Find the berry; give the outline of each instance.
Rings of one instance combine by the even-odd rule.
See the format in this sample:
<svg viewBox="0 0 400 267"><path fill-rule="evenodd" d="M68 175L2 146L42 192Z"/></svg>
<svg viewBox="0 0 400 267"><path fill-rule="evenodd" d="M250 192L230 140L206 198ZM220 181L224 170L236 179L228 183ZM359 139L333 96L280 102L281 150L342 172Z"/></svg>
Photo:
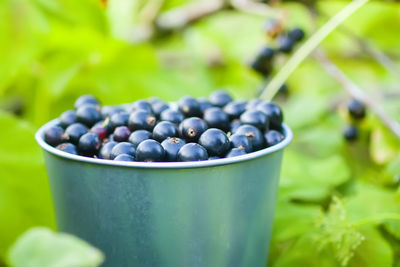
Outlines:
<svg viewBox="0 0 400 267"><path fill-rule="evenodd" d="M153 111L150 103L145 100L137 100L131 105L130 110L132 112L138 111L140 110L145 111L149 113L152 113Z"/></svg>
<svg viewBox="0 0 400 267"><path fill-rule="evenodd" d="M107 131L105 127L103 127L100 125L97 125L93 126L90 130L90 132L97 134L101 140L104 140L105 139L107 135Z"/></svg>
<svg viewBox="0 0 400 267"><path fill-rule="evenodd" d="M56 146L61 143L65 140L64 129L59 126L53 126L51 127L45 131L44 139L48 144L52 146Z"/></svg>
<svg viewBox="0 0 400 267"><path fill-rule="evenodd" d="M285 84L284 84L279 88L278 93L278 94L286 96L289 94L288 86Z"/></svg>
<svg viewBox="0 0 400 267"><path fill-rule="evenodd" d="M127 142L123 142L119 143L112 148L110 155L110 159L114 159L119 155L123 154L127 154L131 156L135 156L136 154L136 150L134 146L131 143Z"/></svg>
<svg viewBox="0 0 400 267"><path fill-rule="evenodd" d="M161 113L165 110L169 109L169 106L161 100L156 102L152 104L151 103L152 109L154 113L157 118L160 118Z"/></svg>
<svg viewBox="0 0 400 267"><path fill-rule="evenodd" d="M209 98L212 105L219 107L223 107L227 104L232 101L232 98L226 91L222 90L218 90L211 93L211 94Z"/></svg>
<svg viewBox="0 0 400 267"><path fill-rule="evenodd" d="M289 33L289 37L296 42L298 42L302 40L304 38L305 34L303 30L299 28L296 28L292 30Z"/></svg>
<svg viewBox="0 0 400 267"><path fill-rule="evenodd" d="M295 43L293 39L288 35L284 34L285 35L281 35L278 41L279 43L279 50L284 53L289 53L293 50L294 44Z"/></svg>
<svg viewBox="0 0 400 267"><path fill-rule="evenodd" d="M235 134L239 134L244 135L248 137L252 145L253 151L256 151L262 149L264 146L264 138L260 130L254 126L252 125L242 125L236 130Z"/></svg>
<svg viewBox="0 0 400 267"><path fill-rule="evenodd" d="M142 142L138 145L136 153L136 158L138 161L153 162L163 161L165 157L165 153L164 149L159 142L158 142L154 140L150 139Z"/></svg>
<svg viewBox="0 0 400 267"><path fill-rule="evenodd" d="M213 107L213 106L210 101L206 98L202 97L203 98L198 98L197 102L198 101L199 102L202 113L203 112L207 109Z"/></svg>
<svg viewBox="0 0 400 267"><path fill-rule="evenodd" d="M268 126L269 124L268 120L267 115L262 112L263 111L255 110L249 110L245 112L240 116L240 122L243 124L247 124L252 125L256 127L261 130L268 130Z"/></svg>
<svg viewBox="0 0 400 267"><path fill-rule="evenodd" d="M253 151L252 148L252 144L249 139L246 135L238 134L233 134L233 135L229 137L231 147L234 148L238 148L243 150L247 153L249 153Z"/></svg>
<svg viewBox="0 0 400 267"><path fill-rule="evenodd" d="M257 109L256 108L260 103L262 103L262 100L258 99L252 99L254 100L250 100L247 104L245 108L247 110Z"/></svg>
<svg viewBox="0 0 400 267"><path fill-rule="evenodd" d="M275 130L271 130L267 132L264 135L266 146L269 147L277 144L281 142L284 138L284 136L279 132Z"/></svg>
<svg viewBox="0 0 400 267"><path fill-rule="evenodd" d="M161 142L168 138L169 137L177 137L178 135L178 130L176 126L171 122L167 121L163 121L159 123L154 127L152 136L156 141Z"/></svg>
<svg viewBox="0 0 400 267"><path fill-rule="evenodd" d="M230 148L230 144L229 140L227 136L224 132L219 129L213 128L211 128L207 130L200 136L199 140L199 144L205 148L210 156L224 156L226 153Z"/></svg>
<svg viewBox="0 0 400 267"><path fill-rule="evenodd" d="M265 101L257 105L256 109L263 112L265 115L266 113L269 123L269 127L273 129L280 129L283 119L283 114L281 110L275 103L267 101Z"/></svg>
<svg viewBox="0 0 400 267"><path fill-rule="evenodd" d="M96 127L100 127L105 129L107 133L108 134L112 132L111 129L112 129L111 127L109 118L104 119L106 120L102 120L96 123L92 128Z"/></svg>
<svg viewBox="0 0 400 267"><path fill-rule="evenodd" d="M103 106L101 109L101 113L104 119L108 117L110 118L113 117L111 116L120 112L125 112L125 111L122 107L114 106Z"/></svg>
<svg viewBox="0 0 400 267"><path fill-rule="evenodd" d="M61 143L63 144L59 144L56 148L64 152L70 153L71 154L78 155L77 149L75 145L71 143Z"/></svg>
<svg viewBox="0 0 400 267"><path fill-rule="evenodd" d="M129 127L132 131L142 129L150 131L152 131L156 123L156 118L150 113L146 111L143 110L139 110L132 113L129 118L128 125Z"/></svg>
<svg viewBox="0 0 400 267"><path fill-rule="evenodd" d="M366 112L364 104L359 101L355 99L354 99L350 101L347 106L348 110L349 113L352 118L357 120L365 118Z"/></svg>
<svg viewBox="0 0 400 267"><path fill-rule="evenodd" d="M76 110L77 121L82 123L88 126L89 127L93 126L94 124L102 119L102 116L97 107L92 105L82 105Z"/></svg>
<svg viewBox="0 0 400 267"><path fill-rule="evenodd" d="M117 158L116 156L114 160L119 161L125 161L130 162L135 161L135 157L132 156L127 154L121 154L117 156Z"/></svg>
<svg viewBox="0 0 400 267"><path fill-rule="evenodd" d="M111 159L111 152L112 150L118 143L114 141L110 141L102 145L99 152L99 157L103 159Z"/></svg>
<svg viewBox="0 0 400 267"><path fill-rule="evenodd" d="M259 57L258 57L251 63L250 67L255 71L262 75L266 78L271 74L272 70L272 65L270 61L266 61Z"/></svg>
<svg viewBox="0 0 400 267"><path fill-rule="evenodd" d="M231 133L235 133L237 129L241 126L241 124L240 120L236 119L234 120L230 123L230 131Z"/></svg>
<svg viewBox="0 0 400 267"><path fill-rule="evenodd" d="M184 116L181 112L170 109L166 109L161 113L160 118L163 121L169 121L178 125L179 124L183 121L184 117Z"/></svg>
<svg viewBox="0 0 400 267"><path fill-rule="evenodd" d="M231 120L239 118L240 116L245 110L247 102L245 101L234 101L236 102L231 102L226 105L223 109L224 112L228 115Z"/></svg>
<svg viewBox="0 0 400 267"><path fill-rule="evenodd" d="M133 144L135 148L142 142L145 140L149 139L152 137L152 133L146 130L137 130L133 132L132 132L130 136L129 137L129 142Z"/></svg>
<svg viewBox="0 0 400 267"><path fill-rule="evenodd" d="M168 138L161 143L161 144L165 151L166 155L166 157L165 157L167 161L177 161L177 158L178 152L180 149L182 147L187 143L182 139L175 137L171 137L173 138Z"/></svg>
<svg viewBox="0 0 400 267"><path fill-rule="evenodd" d="M60 123L60 126L65 129L66 128L70 125L76 122L76 112L73 110L68 110L70 111L66 111L60 115L59 119Z"/></svg>
<svg viewBox="0 0 400 267"><path fill-rule="evenodd" d="M216 128L220 129L224 131L228 131L230 127L230 123L228 115L220 108L216 107L211 107L213 108L206 109L203 116L204 121L207 123L208 127L212 128Z"/></svg>
<svg viewBox="0 0 400 267"><path fill-rule="evenodd" d="M124 111L125 112L120 112L113 114L110 118L110 125L112 129L115 129L116 127L123 126L127 126L128 124L129 119L129 115L128 113Z"/></svg>
<svg viewBox="0 0 400 267"><path fill-rule="evenodd" d="M208 158L208 154L206 149L202 146L196 143L189 143L187 144L186 144L179 150L178 155L178 160L181 161L200 161L207 160Z"/></svg>
<svg viewBox="0 0 400 267"><path fill-rule="evenodd" d="M189 117L200 116L201 114L201 109L200 104L197 100L192 97L188 96L187 96L180 98L178 102L179 110L185 115L183 116Z"/></svg>
<svg viewBox="0 0 400 267"><path fill-rule="evenodd" d="M358 139L359 133L358 128L354 125L349 125L344 129L343 134L345 139L350 142L354 141Z"/></svg>
<svg viewBox="0 0 400 267"><path fill-rule="evenodd" d="M163 102L160 98L156 97L151 97L146 101L152 105L158 102Z"/></svg>
<svg viewBox="0 0 400 267"><path fill-rule="evenodd" d="M69 126L68 126L65 132L65 135L66 137L69 141L70 142L76 145L80 142L79 141L80 137L88 132L88 128L84 125L80 123L75 123Z"/></svg>
<svg viewBox="0 0 400 267"><path fill-rule="evenodd" d="M245 155L246 153L245 151L239 148L232 148L226 155L225 157L228 158L239 156Z"/></svg>
<svg viewBox="0 0 400 267"><path fill-rule="evenodd" d="M91 95L83 95L76 100L74 105L75 109L77 109L82 106L88 104L96 106L100 105L99 101L93 96Z"/></svg>
<svg viewBox="0 0 400 267"><path fill-rule="evenodd" d="M88 156L92 157L96 155L100 148L101 144L100 138L95 134L93 133L87 133L83 135L82 135L79 140L78 147L79 154L84 156Z"/></svg>
<svg viewBox="0 0 400 267"><path fill-rule="evenodd" d="M123 142L128 141L129 138L131 134L131 132L128 127L124 126L120 126L115 129L113 134L114 138L115 141L119 142Z"/></svg>
<svg viewBox="0 0 400 267"><path fill-rule="evenodd" d="M191 141L197 141L203 132L207 130L207 124L202 119L195 117L191 117L193 118L188 118L182 121L179 127L180 136L186 140Z"/></svg>

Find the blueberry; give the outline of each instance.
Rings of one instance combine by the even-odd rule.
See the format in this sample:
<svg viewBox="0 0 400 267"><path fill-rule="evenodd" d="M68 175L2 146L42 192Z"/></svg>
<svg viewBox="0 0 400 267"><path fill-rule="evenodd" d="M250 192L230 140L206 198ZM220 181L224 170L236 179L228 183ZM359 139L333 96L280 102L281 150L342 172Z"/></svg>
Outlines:
<svg viewBox="0 0 400 267"><path fill-rule="evenodd" d="M56 146L61 143L66 139L64 133L64 129L59 126L52 126L45 131L44 139L46 142L47 143L52 146Z"/></svg>
<svg viewBox="0 0 400 267"><path fill-rule="evenodd" d="M351 117L358 120L358 119L362 119L365 117L366 113L365 107L364 104L359 101L355 99L353 99L347 104L348 111Z"/></svg>
<svg viewBox="0 0 400 267"><path fill-rule="evenodd" d="M80 137L78 145L78 150L80 155L93 157L93 156L97 154L100 148L101 144L100 138L95 134L93 133L86 133Z"/></svg>
<svg viewBox="0 0 400 267"><path fill-rule="evenodd" d="M228 158L239 156L245 155L246 153L245 151L239 148L232 148L226 155L225 157Z"/></svg>
<svg viewBox="0 0 400 267"><path fill-rule="evenodd" d="M111 149L110 158L110 159L114 159L119 155L123 154L127 154L133 156L137 155L136 154L136 150L132 143L126 142L121 142L116 145Z"/></svg>
<svg viewBox="0 0 400 267"><path fill-rule="evenodd" d="M219 107L223 107L227 104L232 101L232 98L226 91L222 90L218 90L211 93L211 94L209 98L212 105Z"/></svg>
<svg viewBox="0 0 400 267"><path fill-rule="evenodd" d="M236 119L234 120L232 120L230 124L230 131L231 133L235 133L237 129L241 126L241 124L240 120Z"/></svg>
<svg viewBox="0 0 400 267"><path fill-rule="evenodd" d="M252 125L256 127L261 130L268 130L269 123L268 120L267 115L262 112L263 111L255 110L249 110L245 112L240 116L240 122L243 124L247 124Z"/></svg>
<svg viewBox="0 0 400 267"><path fill-rule="evenodd" d="M213 107L213 105L211 103L209 99L202 97L200 99L199 97L197 101L199 102L202 113L203 112L207 109Z"/></svg>
<svg viewBox="0 0 400 267"><path fill-rule="evenodd" d="M129 115L128 113L124 111L125 112L120 112L113 114L110 118L110 125L112 129L115 129L116 127L123 126L127 126L128 124L129 119Z"/></svg>
<svg viewBox="0 0 400 267"><path fill-rule="evenodd" d="M253 151L251 142L247 136L242 134L234 134L229 137L231 147L234 148L238 148L243 150L247 153L249 153Z"/></svg>
<svg viewBox="0 0 400 267"><path fill-rule="evenodd" d="M199 140L199 144L205 148L210 156L222 156L226 154L226 153L230 148L230 144L229 140L227 136L224 132L219 129L213 128L211 128L207 130L200 136Z"/></svg>
<svg viewBox="0 0 400 267"><path fill-rule="evenodd" d="M343 135L346 140L350 142L357 140L359 135L359 131L357 127L354 125L347 125L343 132Z"/></svg>
<svg viewBox="0 0 400 267"><path fill-rule="evenodd" d="M146 130L137 130L133 132L132 132L130 136L129 137L129 142L133 144L135 148L142 142L145 140L149 139L152 137L152 133Z"/></svg>
<svg viewBox="0 0 400 267"><path fill-rule="evenodd" d="M137 100L132 104L130 108L130 112L140 111L139 110L145 111L149 113L152 113L153 111L150 103L145 100Z"/></svg>
<svg viewBox="0 0 400 267"><path fill-rule="evenodd" d="M188 96L185 96L178 100L178 102L179 110L185 115L183 116L189 117L200 116L201 114L201 108L200 104L197 100L192 97Z"/></svg>
<svg viewBox="0 0 400 267"><path fill-rule="evenodd" d="M162 101L157 101L159 102L156 102L152 104L151 103L152 109L154 113L157 118L160 118L161 113L166 110L170 108L169 107L166 103Z"/></svg>
<svg viewBox="0 0 400 267"><path fill-rule="evenodd" d="M305 34L303 30L299 28L296 28L292 30L289 33L289 37L296 42L298 42L302 40L304 38Z"/></svg>
<svg viewBox="0 0 400 267"><path fill-rule="evenodd" d="M259 57L257 57L251 62L250 66L253 70L262 75L266 78L270 75L273 69L273 65L272 65L271 61L266 61Z"/></svg>
<svg viewBox="0 0 400 267"><path fill-rule="evenodd" d="M262 149L264 146L264 139L263 135L259 129L252 125L242 125L236 130L235 134L239 134L244 135L248 137L252 145L253 151L256 151Z"/></svg>
<svg viewBox="0 0 400 267"><path fill-rule="evenodd" d="M262 103L262 100L258 99L253 99L251 100L246 104L245 109L248 110L256 109L257 106L261 103Z"/></svg>
<svg viewBox="0 0 400 267"><path fill-rule="evenodd" d="M101 140L104 140L106 138L107 134L107 129L101 125L96 125L92 127L89 131L98 135Z"/></svg>
<svg viewBox="0 0 400 267"><path fill-rule="evenodd" d="M263 113L267 115L269 123L270 128L275 129L280 129L283 119L283 114L281 110L275 103L267 101L265 101L257 105L256 109L263 112Z"/></svg>
<svg viewBox="0 0 400 267"><path fill-rule="evenodd" d="M193 118L188 118L182 121L179 127L180 136L186 140L191 141L197 141L203 132L207 130L207 124L202 119L195 117L191 117Z"/></svg>
<svg viewBox="0 0 400 267"><path fill-rule="evenodd" d="M168 138L161 143L161 144L165 151L166 155L166 160L169 161L177 161L177 158L178 152L182 146L186 144L186 142L182 139L175 137L171 137L173 138Z"/></svg>
<svg viewBox="0 0 400 267"><path fill-rule="evenodd" d="M139 161L152 162L156 162L163 161L165 158L165 153L164 149L159 142L158 142L154 140L150 139L142 142L138 145L136 153L136 159Z"/></svg>
<svg viewBox="0 0 400 267"><path fill-rule="evenodd" d="M90 127L94 125L94 124L102 119L102 116L97 107L92 105L82 105L76 110L77 121L82 123Z"/></svg>
<svg viewBox="0 0 400 267"><path fill-rule="evenodd" d="M190 143L186 144L179 150L178 155L178 161L200 161L207 160L208 158L208 154L206 149L200 145L196 143Z"/></svg>
<svg viewBox="0 0 400 267"><path fill-rule="evenodd" d="M176 111L171 109L166 109L161 113L160 118L163 121L169 121L178 125L183 121L184 117L184 116L180 111Z"/></svg>
<svg viewBox="0 0 400 267"><path fill-rule="evenodd" d="M293 49L295 43L293 39L288 35L286 34L282 34L284 35L281 35L278 41L279 43L279 50L284 53L290 53Z"/></svg>
<svg viewBox="0 0 400 267"><path fill-rule="evenodd" d="M88 128L84 125L80 123L75 123L66 128L65 135L69 141L70 142L76 145L80 142L79 141L80 137L88 132Z"/></svg>
<svg viewBox="0 0 400 267"><path fill-rule="evenodd" d="M168 138L169 137L177 137L178 135L178 130L176 126L176 125L171 122L167 121L163 121L161 122L160 122L154 127L152 136L156 141L161 142Z"/></svg>
<svg viewBox="0 0 400 267"><path fill-rule="evenodd" d="M231 102L226 105L223 109L224 112L228 115L231 120L239 118L240 116L245 110L247 102L245 101L234 101L236 102Z"/></svg>
<svg viewBox="0 0 400 267"><path fill-rule="evenodd" d="M121 108L123 107L115 106L103 106L101 109L101 113L103 117L103 118L107 118L107 117L111 118L114 114L116 114L120 112L125 112L125 109Z"/></svg>
<svg viewBox="0 0 400 267"><path fill-rule="evenodd" d="M102 145L99 152L99 157L103 159L111 159L111 152L112 150L118 143L114 141L110 141Z"/></svg>
<svg viewBox="0 0 400 267"><path fill-rule="evenodd" d="M275 130L271 130L267 132L264 135L266 146L269 147L277 144L281 142L284 138L284 136L279 132Z"/></svg>
<svg viewBox="0 0 400 267"><path fill-rule="evenodd" d="M135 157L132 156L127 154L121 154L114 158L115 161L124 161L131 162L135 161Z"/></svg>
<svg viewBox="0 0 400 267"><path fill-rule="evenodd" d="M70 153L71 154L78 155L77 149L75 145L71 143L61 143L63 144L59 144L56 148L64 152Z"/></svg>
<svg viewBox="0 0 400 267"><path fill-rule="evenodd" d="M220 129L224 131L229 131L230 127L230 124L229 117L221 108L215 107L211 107L213 108L206 109L203 116L204 121L207 123L208 127L212 128L216 128Z"/></svg>
<svg viewBox="0 0 400 267"><path fill-rule="evenodd" d="M100 105L99 101L93 96L91 95L83 95L76 100L74 105L75 109L77 109L82 106L88 104L96 106Z"/></svg>
<svg viewBox="0 0 400 267"><path fill-rule="evenodd" d="M128 141L129 138L131 134L131 132L128 127L124 126L120 126L115 129L113 134L114 138L115 141L119 142L123 142Z"/></svg>
<svg viewBox="0 0 400 267"><path fill-rule="evenodd" d="M129 128L133 131L142 129L150 131L152 131L156 123L156 119L154 115L151 113L143 110L139 110L132 113L129 118L128 124Z"/></svg>
<svg viewBox="0 0 400 267"><path fill-rule="evenodd" d="M70 111L66 111L60 115L59 119L60 123L60 126L64 128L64 129L68 127L70 125L76 122L76 112L73 110L68 110Z"/></svg>

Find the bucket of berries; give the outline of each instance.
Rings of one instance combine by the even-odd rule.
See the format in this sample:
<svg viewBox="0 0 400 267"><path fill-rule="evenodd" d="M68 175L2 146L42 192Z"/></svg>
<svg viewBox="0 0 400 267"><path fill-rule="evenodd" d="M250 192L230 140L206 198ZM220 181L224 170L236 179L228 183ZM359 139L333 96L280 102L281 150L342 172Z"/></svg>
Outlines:
<svg viewBox="0 0 400 267"><path fill-rule="evenodd" d="M39 129L35 137L44 152L55 208L58 227L60 231L71 233L88 241L102 250L106 257L105 266L161 266L166 267L189 266L238 266L249 267L266 266L283 151L293 138L290 130L283 122L282 110L275 103L256 99L249 101L233 101L231 96L224 91L216 91L207 98L182 97L177 103L167 103L157 98L152 98L118 106L102 106L94 96L85 95L77 99L74 109L63 113L59 118L48 123Z"/></svg>

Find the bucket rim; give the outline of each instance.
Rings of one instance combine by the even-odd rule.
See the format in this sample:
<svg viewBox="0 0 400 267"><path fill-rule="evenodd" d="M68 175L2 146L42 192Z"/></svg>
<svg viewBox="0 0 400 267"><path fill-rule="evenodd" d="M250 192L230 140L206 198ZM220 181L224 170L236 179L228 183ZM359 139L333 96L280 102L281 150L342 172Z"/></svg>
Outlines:
<svg viewBox="0 0 400 267"><path fill-rule="evenodd" d="M195 168L219 166L247 161L261 157L283 149L290 144L293 138L293 134L290 128L286 124L282 124L283 128L284 140L273 146L247 154L235 157L201 161L179 162L134 162L118 161L94 158L71 154L57 149L48 144L44 140L44 132L49 128L58 124L60 120L55 119L41 126L35 135L35 138L40 147L51 154L62 158L74 161L103 165L123 167L138 168L163 169L180 169Z"/></svg>

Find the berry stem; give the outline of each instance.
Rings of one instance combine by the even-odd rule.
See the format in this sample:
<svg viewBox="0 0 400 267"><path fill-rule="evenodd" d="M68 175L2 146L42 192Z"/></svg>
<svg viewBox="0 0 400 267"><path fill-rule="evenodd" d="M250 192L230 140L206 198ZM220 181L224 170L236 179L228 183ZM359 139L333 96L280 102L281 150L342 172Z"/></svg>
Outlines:
<svg viewBox="0 0 400 267"><path fill-rule="evenodd" d="M293 72L302 62L307 56L309 56L316 47L333 31L343 22L350 16L370 0L354 0L347 5L327 22L304 43L293 55L286 63L281 69L278 73L271 81L262 91L259 97L266 100L271 100L275 95L286 80Z"/></svg>

